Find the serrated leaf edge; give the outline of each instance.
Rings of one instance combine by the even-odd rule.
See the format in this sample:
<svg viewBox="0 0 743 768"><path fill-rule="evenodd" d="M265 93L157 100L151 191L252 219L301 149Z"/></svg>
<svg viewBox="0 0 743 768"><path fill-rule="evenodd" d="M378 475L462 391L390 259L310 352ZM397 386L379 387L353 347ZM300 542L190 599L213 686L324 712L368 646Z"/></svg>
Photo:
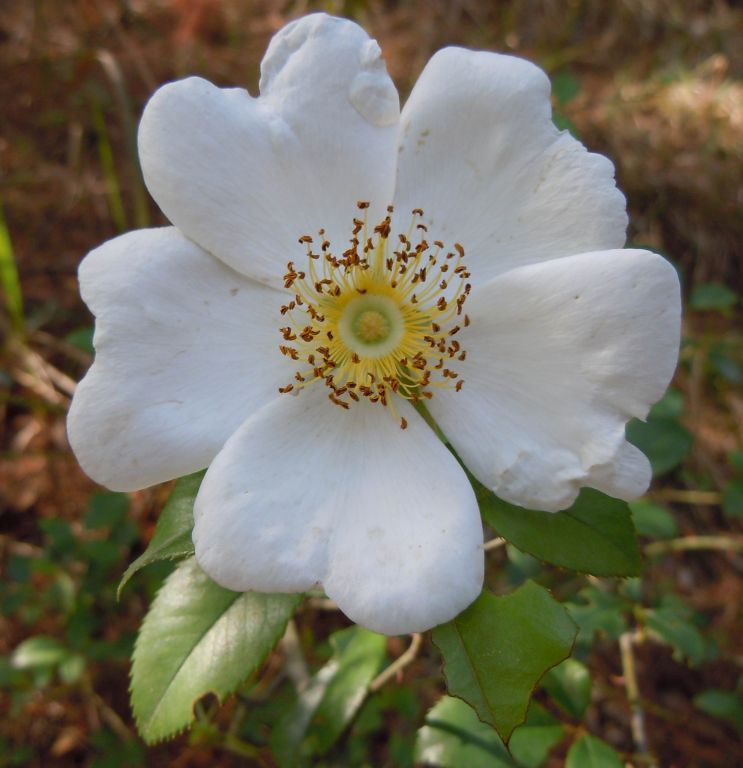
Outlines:
<svg viewBox="0 0 743 768"><path fill-rule="evenodd" d="M193 555L193 549L186 549L167 555L157 556L146 562L141 562L148 553L149 547L149 543L147 549L134 560L127 568L123 574L117 588L116 598L118 602L121 597L121 593L123 589L133 576L144 568L157 562L178 560ZM185 534L180 533L167 542L161 549L171 544Z"/></svg>
<svg viewBox="0 0 743 768"><path fill-rule="evenodd" d="M142 720L135 711L131 701L133 690L133 673L134 659L137 654L141 637L141 631L144 625L144 619L136 638L132 656L132 663L130 667L128 692L130 697L130 706L138 732L147 745L154 745L173 738L187 731L195 720L194 709L196 703L206 695L214 695L221 705L224 699L215 691L211 689L205 691L191 703L191 720L180 727L154 736L148 734L142 724ZM227 697L260 666L280 641L292 616L290 615L282 627L281 632L277 633L277 640L268 650L263 658L236 677L235 686L232 691L226 694ZM237 592L235 598L201 636L194 646L198 645L230 609L248 592ZM181 662L169 681L168 686L171 684L191 654L190 654ZM158 591L152 603L151 608L153 607L161 592L167 583L167 578ZM301 600L301 596L297 595L297 607ZM161 705L159 702L155 710Z"/></svg>
<svg viewBox="0 0 743 768"><path fill-rule="evenodd" d="M534 692L539 686L545 675L551 670L573 655L579 631L579 627L563 604L554 597L548 588L539 586L543 589L562 607L575 630L569 652L561 659L554 664L549 666L544 670L531 689L523 720L513 727L513 728L506 738L497 726L481 717L477 709L462 696L452 691L449 686L449 679L446 671L447 665L443 651L432 636L432 641L440 653L442 661L441 670L446 683L447 694L461 700L473 710L482 723L494 729L501 739L510 755L509 742L516 729L524 724L528 718ZM525 587L524 583L508 595L515 594ZM468 666L472 666L468 655L467 660ZM458 616L450 621L455 623ZM505 595L494 595L499 598Z"/></svg>

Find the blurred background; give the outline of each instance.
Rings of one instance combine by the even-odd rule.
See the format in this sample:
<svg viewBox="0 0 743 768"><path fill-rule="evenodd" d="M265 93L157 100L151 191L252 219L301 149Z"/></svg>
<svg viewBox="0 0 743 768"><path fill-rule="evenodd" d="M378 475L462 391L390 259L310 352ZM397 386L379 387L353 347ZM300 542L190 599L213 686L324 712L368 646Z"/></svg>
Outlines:
<svg viewBox="0 0 743 768"><path fill-rule="evenodd" d="M352 0L326 3L235 0L0 0L0 366L0 766L272 766L270 727L294 692L281 675L281 648L268 662L276 695L247 701L235 726L234 701L221 709L206 701L191 733L149 749L136 736L128 705L128 661L137 627L168 566L154 566L138 575L116 603L116 586L127 564L146 547L169 486L128 495L105 492L82 475L66 442L64 418L75 384L92 360L92 320L79 298L75 269L86 252L109 237L134 228L165 223L143 187L136 155L136 127L144 103L161 82L198 73L221 86L243 85L256 94L260 59L272 34L291 18L317 9L356 19L376 38L404 99L433 51L451 44L518 54L537 62L552 77L556 122L616 164L619 185L629 199L631 244L655 249L678 265L684 285L686 312L681 364L672 388L645 425L630 425L631 436L650 456L657 477L649 495L632 507L647 557L642 578L616 582L566 574L507 547L492 554L490 584L505 590L533 577L567 603L582 629L576 654L588 683L577 698L560 699L555 682L537 691L537 701L572 733L584 728L611 744L631 766L646 765L651 752L660 766L743 766L741 676L743 669L743 350L740 299L743 283L743 6L735 0L410 0ZM402 686L392 683L368 701L340 739L313 766L412 766L425 758L415 740L428 710L443 690L439 655L427 637ZM343 617L308 606L298 617L299 638L312 667L328 658L327 633L345 625ZM619 639L631 637L639 691L631 707ZM567 747L557 742L549 756L492 765L561 766ZM649 749L639 748L631 721L633 706L643 708ZM239 729L243 752L225 745L225 729ZM389 658L399 655L406 643L389 639Z"/></svg>

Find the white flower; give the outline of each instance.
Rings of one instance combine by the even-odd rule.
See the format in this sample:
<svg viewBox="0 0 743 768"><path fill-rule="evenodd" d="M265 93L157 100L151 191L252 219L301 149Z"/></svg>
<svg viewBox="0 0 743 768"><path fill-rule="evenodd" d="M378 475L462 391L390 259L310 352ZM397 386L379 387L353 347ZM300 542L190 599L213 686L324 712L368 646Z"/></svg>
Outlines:
<svg viewBox="0 0 743 768"><path fill-rule="evenodd" d="M419 396L469 470L503 499L542 511L566 508L584 485L630 500L650 483L649 463L623 436L627 420L644 417L670 381L678 351L680 315L678 276L664 259L645 251L625 249L625 200L614 184L612 165L551 123L548 79L540 69L518 58L454 48L442 49L427 65L402 112L376 43L351 21L313 14L288 25L273 38L262 65L259 98L194 77L164 86L152 97L141 121L138 145L147 186L174 227L131 232L99 246L80 265L81 295L96 316L96 361L76 392L68 422L70 441L86 473L113 490L133 490L209 467L196 501L194 539L198 562L218 583L236 590L299 592L320 584L350 618L374 630L391 634L425 629L452 618L478 596L483 580L482 528L474 493L458 462L410 403Z"/></svg>

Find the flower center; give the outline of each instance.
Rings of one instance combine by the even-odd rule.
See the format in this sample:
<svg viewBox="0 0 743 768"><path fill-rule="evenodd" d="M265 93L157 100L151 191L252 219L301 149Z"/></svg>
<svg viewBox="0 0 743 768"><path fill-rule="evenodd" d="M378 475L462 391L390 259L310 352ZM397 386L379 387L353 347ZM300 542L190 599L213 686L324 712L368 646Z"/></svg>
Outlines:
<svg viewBox="0 0 743 768"><path fill-rule="evenodd" d="M439 240L428 243L421 210L416 208L407 234L397 234L394 250L390 241L392 206L384 220L368 232L366 212L370 204L362 202L363 219L355 218L349 247L340 257L334 256L324 230L320 230L319 253L313 250L313 238L305 234L299 240L307 249L307 268L299 271L291 261L284 277L285 288L291 292L291 299L280 311L291 323L280 330L285 343L278 347L285 356L300 363L293 382L278 390L284 394L321 380L329 389L328 399L345 409L363 397L394 409L392 394L415 402L432 397L434 388L452 388L459 391L465 383L451 366L467 357L455 335L470 322L462 308L471 289L462 246L457 243L449 252ZM410 241L415 231L417 243Z"/></svg>
<svg viewBox="0 0 743 768"><path fill-rule="evenodd" d="M352 323L352 329L354 334L362 343L371 344L385 340L389 336L390 330L390 323L384 314L374 309L367 309L358 314Z"/></svg>
<svg viewBox="0 0 743 768"><path fill-rule="evenodd" d="M341 341L350 349L359 355L371 358L379 358L394 352L405 333L404 318L397 303L391 297L380 294L368 292L351 298L341 312L339 319L338 328Z"/></svg>

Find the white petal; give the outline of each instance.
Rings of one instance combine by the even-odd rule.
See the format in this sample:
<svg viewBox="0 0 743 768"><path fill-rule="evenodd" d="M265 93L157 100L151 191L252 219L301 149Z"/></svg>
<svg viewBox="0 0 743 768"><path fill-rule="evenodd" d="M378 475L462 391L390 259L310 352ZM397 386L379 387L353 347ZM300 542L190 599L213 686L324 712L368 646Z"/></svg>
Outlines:
<svg viewBox="0 0 743 768"><path fill-rule="evenodd" d="M545 73L528 61L498 54L449 48L440 51L428 62L401 115L401 142L396 203L399 215L417 207L424 209L430 238L439 238L449 245L457 241L464 246L473 276L481 282L517 266L579 253L623 246L627 221L624 196L615 188L613 164L603 156L592 154L566 132L560 133L551 121L550 86Z"/></svg>
<svg viewBox="0 0 743 768"><path fill-rule="evenodd" d="M624 424L632 417L645 418L651 404L659 399L669 382L677 360L680 329L679 281L674 268L660 256L641 250L619 250L584 254L522 267L500 276L475 291L467 308L472 323L460 338L469 355L455 367L466 381L461 392L441 391L429 403L430 410L462 459L478 479L506 500L523 506L552 511L570 506L581 485L595 486L626 498L638 496L650 482L647 468L624 442Z"/></svg>
<svg viewBox="0 0 743 768"><path fill-rule="evenodd" d="M611 461L606 464L593 467L589 478L591 486L609 495L628 501L635 499L642 495L648 488L652 479L652 469L649 461L643 452L627 441L623 441Z"/></svg>
<svg viewBox="0 0 743 768"><path fill-rule="evenodd" d="M253 99L244 89L221 89L197 77L162 86L148 103L139 128L139 153L147 186L164 212L186 235L236 269L264 281L274 281L284 273L287 262L305 256L296 239L325 227L339 253L347 247L358 200L375 201L376 217L393 198L399 101L377 46L360 27L349 21L314 13L290 24L273 37L262 65L261 96Z"/></svg>
<svg viewBox="0 0 743 768"><path fill-rule="evenodd" d="M76 390L68 419L69 440L84 470L95 480L115 490L133 490L205 468L229 436L250 413L278 395L277 388L292 377L278 349L282 294L243 277L204 252L173 228L139 230L113 239L91 252L81 264L79 276L83 298L96 317L95 362Z"/></svg>
<svg viewBox="0 0 743 768"><path fill-rule="evenodd" d="M197 559L204 570L219 583L234 590L254 589L266 592L302 591L320 584L351 619L373 630L388 634L421 631L453 618L480 594L483 576L482 530L476 499L461 467L407 402L398 405L410 425L404 430L390 413L366 402L353 404L347 412L329 403L319 383L294 396L285 396L248 420L228 442L207 472L196 501L194 539Z"/></svg>

